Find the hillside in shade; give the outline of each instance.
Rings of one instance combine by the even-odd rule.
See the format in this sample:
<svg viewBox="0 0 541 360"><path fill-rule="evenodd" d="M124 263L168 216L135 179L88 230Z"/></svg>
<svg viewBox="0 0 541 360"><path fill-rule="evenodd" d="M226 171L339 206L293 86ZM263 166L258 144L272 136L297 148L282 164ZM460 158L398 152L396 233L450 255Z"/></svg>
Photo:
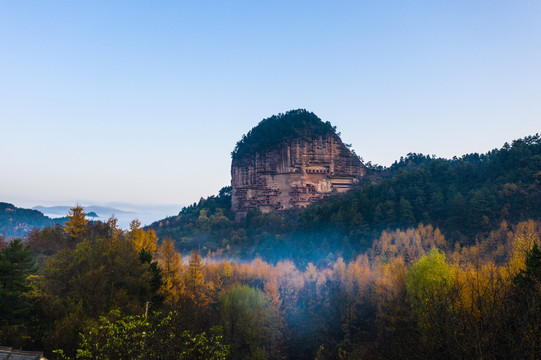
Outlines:
<svg viewBox="0 0 541 360"><path fill-rule="evenodd" d="M420 154L408 154L388 168L378 170L381 182L367 184L340 196L329 197L304 209L264 214L257 210L249 211L245 219L236 222L231 207L231 188L225 187L220 193L185 208L176 216L163 219L151 225L160 238L172 238L179 249L186 251L197 248L238 256L251 256L258 254L268 259L275 260L292 256L301 259L320 259L334 253L347 257L352 257L371 246L372 242L383 230L412 227L422 224L437 226L444 234L449 245L460 244L471 244L500 226L503 221L514 224L527 219L541 219L541 139L539 134L519 139L483 154L470 154L450 159L437 158Z"/></svg>
<svg viewBox="0 0 541 360"><path fill-rule="evenodd" d="M44 214L37 210L20 208L8 203L0 202L0 236L7 238L23 237L29 234L29 232L36 228L40 229L45 227L52 226L58 223L64 223L66 218L53 219L44 215Z"/></svg>

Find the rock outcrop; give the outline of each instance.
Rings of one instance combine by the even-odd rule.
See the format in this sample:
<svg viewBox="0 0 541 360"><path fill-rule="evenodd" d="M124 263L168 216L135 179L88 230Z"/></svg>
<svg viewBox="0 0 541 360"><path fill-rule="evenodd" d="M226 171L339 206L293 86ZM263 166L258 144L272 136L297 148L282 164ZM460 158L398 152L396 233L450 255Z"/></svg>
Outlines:
<svg viewBox="0 0 541 360"><path fill-rule="evenodd" d="M328 122L324 123L312 113L308 113L303 110L296 110L263 121L238 143L234 152L231 170L232 180L232 208L236 213L238 218L244 217L249 210L256 208L263 212L305 207L329 194L344 192L352 188L367 172L366 167L361 162L342 142L335 130ZM263 148L248 144L262 123L266 121L265 130L275 132L274 139L270 142L266 136L267 145ZM304 120L291 125L290 121L296 122L298 116L309 117L308 123ZM278 134L285 129L290 131L286 134ZM277 124L275 129L271 126L274 120ZM245 150L242 146L251 148Z"/></svg>

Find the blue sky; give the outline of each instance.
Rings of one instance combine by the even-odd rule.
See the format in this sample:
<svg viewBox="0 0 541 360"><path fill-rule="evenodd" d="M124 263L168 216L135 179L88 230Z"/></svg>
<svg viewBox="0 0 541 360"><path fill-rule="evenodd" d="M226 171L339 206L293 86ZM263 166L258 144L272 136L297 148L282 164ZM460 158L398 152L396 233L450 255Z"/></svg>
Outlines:
<svg viewBox="0 0 541 360"><path fill-rule="evenodd" d="M292 109L305 108L337 126L343 137L366 160L387 166L410 151L447 157L474 152L486 152L514 139L540 132L541 116L541 1L62 1L0 1L0 199L21 206L61 203L88 203L187 204L217 192L230 182L230 154L237 140L263 118Z"/></svg>

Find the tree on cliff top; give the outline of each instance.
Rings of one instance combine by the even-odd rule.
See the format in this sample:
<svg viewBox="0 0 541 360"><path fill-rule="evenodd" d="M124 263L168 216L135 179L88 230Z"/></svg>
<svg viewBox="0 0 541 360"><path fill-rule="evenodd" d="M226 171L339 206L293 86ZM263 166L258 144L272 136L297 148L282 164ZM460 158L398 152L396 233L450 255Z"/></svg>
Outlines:
<svg viewBox="0 0 541 360"><path fill-rule="evenodd" d="M237 159L248 153L259 152L266 150L278 145L284 141L300 137L307 140L330 134L336 134L336 127L332 126L328 121L324 122L313 113L302 109L288 111L284 114L274 115L261 121L257 126L253 128L238 141L232 153L232 158Z"/></svg>

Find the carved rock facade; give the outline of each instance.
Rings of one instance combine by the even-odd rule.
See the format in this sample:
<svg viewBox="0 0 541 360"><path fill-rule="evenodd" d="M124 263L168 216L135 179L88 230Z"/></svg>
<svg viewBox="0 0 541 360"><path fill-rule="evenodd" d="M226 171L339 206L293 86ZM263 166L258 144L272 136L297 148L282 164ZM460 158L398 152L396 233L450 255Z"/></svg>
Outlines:
<svg viewBox="0 0 541 360"><path fill-rule="evenodd" d="M322 137L317 137L309 140L300 138L286 141L274 148L263 153L246 154L242 157L233 159L231 168L232 182L232 208L236 213L238 218L244 217L249 210L256 208L265 213L271 211L305 207L329 194L347 191L366 175L366 168L356 156L343 144L338 135L334 134L329 134Z"/></svg>

